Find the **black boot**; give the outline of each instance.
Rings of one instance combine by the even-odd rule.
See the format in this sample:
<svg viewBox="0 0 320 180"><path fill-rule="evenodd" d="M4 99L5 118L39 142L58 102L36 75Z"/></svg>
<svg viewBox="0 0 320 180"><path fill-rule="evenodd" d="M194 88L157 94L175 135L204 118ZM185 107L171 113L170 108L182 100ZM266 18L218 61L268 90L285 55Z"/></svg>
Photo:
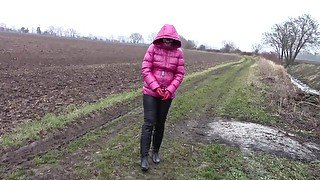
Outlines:
<svg viewBox="0 0 320 180"><path fill-rule="evenodd" d="M149 168L148 156L145 156L141 158L141 167L142 171L147 171Z"/></svg>
<svg viewBox="0 0 320 180"><path fill-rule="evenodd" d="M160 161L159 153L157 152L153 152L152 155L152 159L154 163L158 164Z"/></svg>

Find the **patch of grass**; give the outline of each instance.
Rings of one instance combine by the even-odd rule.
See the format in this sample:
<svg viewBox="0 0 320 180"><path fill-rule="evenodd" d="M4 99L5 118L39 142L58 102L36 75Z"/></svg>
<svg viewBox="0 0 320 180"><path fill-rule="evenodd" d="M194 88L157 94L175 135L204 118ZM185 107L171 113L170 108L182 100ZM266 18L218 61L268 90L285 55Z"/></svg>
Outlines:
<svg viewBox="0 0 320 180"><path fill-rule="evenodd" d="M319 171L320 167L320 164L315 163L313 164L308 164L297 161L290 160L286 158L275 157L275 156L264 154L259 154L257 155L249 157L251 158L260 164L267 173L265 176L267 176L272 179L299 179L303 180L312 179L316 179L320 177Z"/></svg>
<svg viewBox="0 0 320 180"><path fill-rule="evenodd" d="M201 156L202 161L200 166L196 170L196 179L249 179L246 173L244 168L245 164L242 153L238 149L226 146L226 145L213 144L211 145L207 145L202 148L202 158Z"/></svg>
<svg viewBox="0 0 320 180"><path fill-rule="evenodd" d="M108 133L104 130L98 130L96 131L95 131L88 133L80 138L70 143L67 147L67 151L70 153L72 153L80 149L93 142L104 135L104 133Z"/></svg>
<svg viewBox="0 0 320 180"><path fill-rule="evenodd" d="M249 155L241 152L239 149L231 147L225 145L213 144L212 145L202 146L202 152L200 158L202 161L199 167L196 171L195 179L299 179L303 180L312 179L316 179L320 177L319 171L320 167L320 163L309 164L284 158L274 156L263 153L257 153Z"/></svg>
<svg viewBox="0 0 320 180"><path fill-rule="evenodd" d="M211 145L207 146L203 145L194 145L179 139L164 139L162 151L162 162L158 165L154 165L150 158L149 160L151 167L148 173L144 173L140 170L139 161L139 151L140 129L140 125L136 125L130 129L126 129L123 131L111 142L103 146L103 150L96 154L95 169L99 170L99 174L98 179L118 179L128 179L132 178L137 179L147 179L158 178L160 177L166 179L184 179L187 177L194 179L227 178L232 179L246 176L241 167L244 162L239 151L237 149L228 147L224 145ZM83 175L87 176L91 172L82 169L82 172L88 172Z"/></svg>
<svg viewBox="0 0 320 180"><path fill-rule="evenodd" d="M9 180L24 180L26 178L24 172L22 171L18 171L20 172L15 172L11 174L6 178Z"/></svg>
<svg viewBox="0 0 320 180"><path fill-rule="evenodd" d="M39 166L43 164L56 164L58 162L59 158L62 154L60 151L56 150L52 150L50 151L45 154L36 156L33 160L33 163L37 166Z"/></svg>
<svg viewBox="0 0 320 180"><path fill-rule="evenodd" d="M5 178L8 180L25 180L30 179L32 178L28 178L25 172L26 171L18 170L12 173Z"/></svg>
<svg viewBox="0 0 320 180"><path fill-rule="evenodd" d="M166 179L184 179L187 177L191 179L248 179L243 167L245 164L242 154L237 148L229 147L225 145L214 144L210 145L198 144L191 144L185 140L179 139L169 139L171 140L166 140L163 149L163 160L160 165L158 165L162 172L166 172L163 176L159 175L153 177L163 177ZM155 173L162 173L157 170L150 175L144 177L152 178Z"/></svg>
<svg viewBox="0 0 320 180"><path fill-rule="evenodd" d="M96 153L96 159L95 163L96 167L100 172L99 174L100 178L109 178L122 176L126 172L132 171L138 165L137 162L139 155L139 150L140 130L141 132L140 126L133 123L131 127L127 127L121 130L116 137L111 140L111 141L104 145L101 151ZM122 169L126 169L125 171Z"/></svg>
<svg viewBox="0 0 320 180"><path fill-rule="evenodd" d="M21 145L28 140L36 140L40 138L39 133L41 131L45 131L62 127L78 118L100 110L113 105L117 103L133 99L140 95L140 91L136 90L136 91L129 92L121 94L117 94L109 96L101 100L96 103L90 104L77 109L73 109L72 111L62 115L57 116L53 114L49 114L44 117L38 121L34 121L22 124L18 126L14 132L2 135L0 138L0 145L4 147L11 147Z"/></svg>
<svg viewBox="0 0 320 180"><path fill-rule="evenodd" d="M85 162L81 162L75 165L75 173L80 177L82 178L80 179L89 179L95 175L95 173L93 173L97 170L95 170L95 166L91 166L85 163Z"/></svg>
<svg viewBox="0 0 320 180"><path fill-rule="evenodd" d="M84 148L90 148L90 144L99 139L109 135L115 131L115 127L124 122L127 118L131 118L137 115L138 111L133 111L133 112L126 115L120 117L105 125L94 131L90 132L79 138L71 142L64 148L60 150L51 150L46 153L42 155L36 156L33 160L33 164L37 166L46 165L44 166L53 165L58 165L59 161L64 155L74 153ZM92 166L88 167L88 163L91 163L88 161L86 162L80 162L75 165L74 169L76 174L77 174L81 177L87 179L87 177L91 177L94 170ZM143 119L142 117L139 119Z"/></svg>
<svg viewBox="0 0 320 180"><path fill-rule="evenodd" d="M211 67L203 71L193 73L189 75L184 78L184 82L183 82L184 84L191 80L195 80L193 79L200 76L204 76L211 72L220 68L221 68L234 65L240 64L244 62L246 60L243 58L239 61L235 62L231 62L217 65L218 66Z"/></svg>
<svg viewBox="0 0 320 180"><path fill-rule="evenodd" d="M225 97L220 100L223 100L219 102L218 111L218 115L229 118L235 118L245 120L249 120L257 123L268 124L273 124L277 122L277 120L267 109L268 105L266 104L265 97L262 90L257 90L253 83L256 79L256 75L257 73L256 69L257 67L255 63L248 69L241 74L240 73L232 88Z"/></svg>
<svg viewBox="0 0 320 180"><path fill-rule="evenodd" d="M226 100L224 104L220 109L219 115L222 116L230 118L231 117L245 120L249 120L255 122L265 124L273 124L277 122L277 119L270 114L266 109L266 106L263 105L264 101L262 96L258 94L256 94L253 87L247 86L248 87L243 87L235 90L234 95L227 99Z"/></svg>
<svg viewBox="0 0 320 180"><path fill-rule="evenodd" d="M72 153L80 149L84 148L84 147L102 137L112 135L110 134L115 133L116 129L115 130L116 126L123 125L128 118L133 118L139 113L137 110L126 115L120 117L94 131L88 133L74 141L70 142L66 148L66 151L67 149L68 153Z"/></svg>
<svg viewBox="0 0 320 180"><path fill-rule="evenodd" d="M132 130L125 129L126 134L121 133L111 144L106 145L100 153L96 157L96 167L90 169L96 169L100 170L98 179L103 179L107 178L114 179L150 179L154 178L173 179L184 179L187 177L191 179L266 179L316 179L320 175L314 174L310 170L311 165L306 164L296 161L270 156L272 155L259 154L249 157L236 148L225 145L213 144L209 145L197 144L192 144L181 139L165 139L162 148L162 162L158 165L153 165L148 173L144 173L140 170L139 163L139 129L136 125ZM252 163L249 170L248 163L248 157L257 163ZM319 169L319 165L314 165L313 170ZM88 175L90 171L82 170ZM264 173L257 172L262 170Z"/></svg>

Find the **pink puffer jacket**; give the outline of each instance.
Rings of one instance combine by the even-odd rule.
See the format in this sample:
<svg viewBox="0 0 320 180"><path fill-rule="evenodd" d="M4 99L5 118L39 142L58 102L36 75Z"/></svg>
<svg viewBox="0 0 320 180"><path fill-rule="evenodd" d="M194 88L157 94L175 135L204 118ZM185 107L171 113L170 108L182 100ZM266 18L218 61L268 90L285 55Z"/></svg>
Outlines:
<svg viewBox="0 0 320 180"><path fill-rule="evenodd" d="M141 69L144 82L143 90L143 94L150 95L150 96L159 97L155 90L159 87L167 90L171 92L172 96L171 98L175 98L175 93L177 89L180 85L184 77L185 71L184 64L183 53L181 49L181 42L178 34L174 27L174 26L166 24L162 27L160 31L155 38L153 42L149 47L144 57L142 64L142 69ZM174 40L171 47L166 46L162 43L164 38L169 38Z"/></svg>

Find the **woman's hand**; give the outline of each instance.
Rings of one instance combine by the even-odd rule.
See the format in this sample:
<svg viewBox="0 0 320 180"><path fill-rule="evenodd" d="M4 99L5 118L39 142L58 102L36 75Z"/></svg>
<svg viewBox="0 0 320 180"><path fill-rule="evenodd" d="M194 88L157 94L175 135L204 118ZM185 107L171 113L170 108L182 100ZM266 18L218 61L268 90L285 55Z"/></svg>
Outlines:
<svg viewBox="0 0 320 180"><path fill-rule="evenodd" d="M164 98L165 94L166 93L162 90L163 89L159 87L159 88L156 89L156 93L162 98Z"/></svg>
<svg viewBox="0 0 320 180"><path fill-rule="evenodd" d="M168 100L171 96L171 92L167 90L164 92L164 95L162 99L163 100Z"/></svg>

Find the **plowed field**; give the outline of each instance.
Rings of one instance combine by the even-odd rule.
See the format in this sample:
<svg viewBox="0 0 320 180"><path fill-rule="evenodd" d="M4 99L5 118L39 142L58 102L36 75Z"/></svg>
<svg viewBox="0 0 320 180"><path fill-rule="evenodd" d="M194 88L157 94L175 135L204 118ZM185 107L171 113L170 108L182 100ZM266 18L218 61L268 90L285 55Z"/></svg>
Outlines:
<svg viewBox="0 0 320 180"><path fill-rule="evenodd" d="M92 103L111 94L126 92L140 88L142 84L140 73L140 68L142 59L148 46L124 44L112 44L101 41L80 40L10 33L0 33L0 135L7 132L11 132L16 125L26 121L34 121L40 119L49 113L59 114L68 109L81 106L87 103ZM223 63L237 60L240 58L235 55L226 55L184 50L185 56L187 74L205 69Z"/></svg>

